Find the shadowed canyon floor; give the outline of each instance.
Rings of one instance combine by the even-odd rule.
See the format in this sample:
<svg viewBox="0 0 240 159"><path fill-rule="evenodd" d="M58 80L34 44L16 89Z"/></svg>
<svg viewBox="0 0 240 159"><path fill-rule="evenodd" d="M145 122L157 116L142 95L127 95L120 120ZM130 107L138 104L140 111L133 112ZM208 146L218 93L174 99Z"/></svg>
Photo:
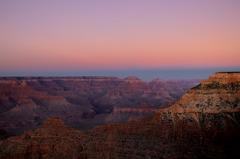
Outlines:
<svg viewBox="0 0 240 159"><path fill-rule="evenodd" d="M10 78L0 78L0 125L3 135L5 131L10 135L21 134L25 130L39 127L44 121L53 116L56 115L60 116L64 123L72 127L83 130L107 123L118 122L126 122L152 115L160 108L167 107L171 105L186 92L192 87L200 83L200 80L187 80L165 81L160 79L156 79L149 82L145 82L135 77L128 77L124 79L113 77L24 77Z"/></svg>
<svg viewBox="0 0 240 159"><path fill-rule="evenodd" d="M125 123L106 124L102 126L96 127L91 130L80 131L64 125L62 120L59 117L55 116L43 123L43 125L36 129L31 131L26 131L21 135L13 137L0 141L0 158L18 158L22 159L29 158L121 158L228 158L239 157L240 153L240 81L240 73L216 73L207 80L205 80L199 85L193 88L172 106L168 108L161 109L152 116L134 121Z"/></svg>

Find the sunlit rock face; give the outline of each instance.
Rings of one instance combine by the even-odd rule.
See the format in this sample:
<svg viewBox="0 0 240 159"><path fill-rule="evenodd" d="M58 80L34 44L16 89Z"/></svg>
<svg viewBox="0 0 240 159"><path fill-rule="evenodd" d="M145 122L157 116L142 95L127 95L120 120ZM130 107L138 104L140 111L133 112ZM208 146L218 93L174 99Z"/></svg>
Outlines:
<svg viewBox="0 0 240 159"><path fill-rule="evenodd" d="M172 106L168 108L161 109L152 116L146 118L125 123L109 124L93 128L92 130L79 131L63 125L63 122L56 116L46 121L42 126L35 130L31 131L25 131L25 133L19 136L9 138L0 142L0 150L1 158L237 158L240 154L240 105L239 101L240 95L239 91L240 87L239 73L217 73L210 77L208 80L193 88ZM219 80L219 77L231 77L228 79ZM238 78L236 81L230 78ZM147 106L144 103L142 107Z"/></svg>
<svg viewBox="0 0 240 159"><path fill-rule="evenodd" d="M55 115L60 116L64 123L75 128L83 130L107 123L132 121L141 118L152 115L160 108L167 107L174 103L174 102L193 86L197 85L200 80L191 80L187 83L182 81L174 81L154 80L149 82L145 82L136 77L128 77L124 79L113 77L21 77L15 78L11 77L7 78L2 77L0 80L0 128L4 129L10 135L14 135L22 133L24 130L36 128L40 126L42 122Z"/></svg>
<svg viewBox="0 0 240 159"><path fill-rule="evenodd" d="M94 132L100 132L110 139L111 144L106 144L105 147L113 147L114 152L108 152L113 155L122 158L128 157L145 158L149 157L154 158L222 158L239 157L240 139L240 81L239 77L240 73L216 73L208 79L208 80L193 88L172 106L168 108L160 109L156 114L151 117L128 123L120 124L110 124L103 126L94 129Z"/></svg>

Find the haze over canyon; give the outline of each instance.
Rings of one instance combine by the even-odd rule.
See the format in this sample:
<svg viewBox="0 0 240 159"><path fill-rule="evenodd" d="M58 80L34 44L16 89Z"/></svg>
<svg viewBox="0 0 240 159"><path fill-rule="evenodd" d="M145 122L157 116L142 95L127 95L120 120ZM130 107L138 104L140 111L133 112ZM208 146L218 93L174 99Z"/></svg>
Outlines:
<svg viewBox="0 0 240 159"><path fill-rule="evenodd" d="M25 130L31 128L35 128L42 124L42 122L55 115L60 116L63 121L68 125L72 126L79 129L87 129L99 125L114 122L124 122L134 120L151 115L157 111L157 109L167 107L171 105L180 97L192 87L200 83L200 80L172 80L166 81L159 79L155 79L149 82L145 82L136 77L128 77L124 79L113 77L22 77L12 78L0 78L0 127L6 131L10 135L15 135L21 133Z"/></svg>
<svg viewBox="0 0 240 159"><path fill-rule="evenodd" d="M216 73L207 80L203 80L200 84L193 88L182 96L176 103L167 108L161 108L152 116L134 121L123 123L108 124L94 128L90 130L80 131L64 125L63 121L57 116L55 116L43 123L43 125L34 130L24 131L24 134L0 141L0 158L22 159L29 158L234 158L239 157L240 139L240 73ZM133 80L128 78L124 80Z"/></svg>
<svg viewBox="0 0 240 159"><path fill-rule="evenodd" d="M218 158L240 158L240 56L240 0L138 0L42 0L38 1L28 0L0 0L0 159L120 159L135 158L139 159Z"/></svg>

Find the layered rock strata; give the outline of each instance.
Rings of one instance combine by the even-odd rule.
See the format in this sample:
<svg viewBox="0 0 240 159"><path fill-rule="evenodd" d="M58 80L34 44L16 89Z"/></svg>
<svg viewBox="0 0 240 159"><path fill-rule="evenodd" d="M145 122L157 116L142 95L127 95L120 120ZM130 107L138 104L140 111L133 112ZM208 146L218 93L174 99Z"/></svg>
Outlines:
<svg viewBox="0 0 240 159"><path fill-rule="evenodd" d="M10 77L8 78L0 78L0 128L4 129L10 135L14 135L22 133L24 130L36 128L40 126L42 122L55 115L60 116L63 121L68 125L80 129L88 129L98 125L115 122L124 122L134 120L154 114L157 109L169 106L173 103L185 92L189 90L190 86L196 85L197 80L190 80L188 85L181 83L180 81L173 83L161 80L154 80L150 82L145 82L135 77L128 77L124 79L113 77L18 77L16 78ZM145 108L141 106L145 103Z"/></svg>
<svg viewBox="0 0 240 159"><path fill-rule="evenodd" d="M45 122L40 128L32 131L27 131L22 135L6 139L8 140L1 141L0 146L1 158L237 158L240 154L240 101L240 73L216 73L206 81L204 81L199 85L193 88L172 106L168 108L161 109L154 115L150 117L126 123L112 124L103 125L87 131L80 131L64 126L62 122L58 117L54 117Z"/></svg>

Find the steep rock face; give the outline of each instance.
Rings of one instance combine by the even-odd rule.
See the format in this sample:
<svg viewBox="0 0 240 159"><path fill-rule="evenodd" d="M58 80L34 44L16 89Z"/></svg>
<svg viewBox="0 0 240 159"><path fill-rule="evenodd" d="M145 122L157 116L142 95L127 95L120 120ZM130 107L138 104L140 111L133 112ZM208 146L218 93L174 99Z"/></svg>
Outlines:
<svg viewBox="0 0 240 159"><path fill-rule="evenodd" d="M234 73L230 75L227 73L219 73L212 76L206 81L193 88L172 106L168 108L161 109L154 115L150 117L127 123L111 124L100 126L88 131L77 131L63 125L59 118L55 117L43 124L43 126L35 130L26 132L22 135L5 140L0 142L1 158L64 158L234 158L239 157L240 141L240 113L239 109L240 87L239 73ZM223 82L218 77L224 76L231 77ZM59 135L58 141L54 140ZM29 141L27 136L31 136ZM234 81L232 78L238 78ZM213 76L216 80L212 80ZM52 156L49 155L51 151ZM63 143L66 143L65 147Z"/></svg>
<svg viewBox="0 0 240 159"><path fill-rule="evenodd" d="M154 114L158 110L151 105L146 102L144 102L134 108L124 107L114 107L113 112L110 114L108 116L105 121L107 122L105 123L114 123L125 122L132 121L143 118L147 116L150 116Z"/></svg>
<svg viewBox="0 0 240 159"><path fill-rule="evenodd" d="M187 93L170 108L172 109L176 109L177 112L182 113L186 112L205 113L209 113L232 112L237 112L240 106L240 100L239 102L240 96L240 73L217 73L213 75L207 80L203 80L201 84L193 88Z"/></svg>
<svg viewBox="0 0 240 159"><path fill-rule="evenodd" d="M165 84L157 84L163 81L156 81L153 88L151 82L145 82L136 77L128 77L124 79L113 77L19 77L15 78L11 77L8 78L0 78L0 127L7 131L11 135L21 134L25 130L35 128L42 124L42 122L55 115L59 115L66 124L79 129L88 129L94 126L112 122L123 122L133 120L151 115L159 108L170 106L170 104L175 102L180 96L191 87L184 84L168 84L165 80ZM147 107L141 108L141 112L137 109L143 103L148 103ZM134 109L138 110L137 113L133 111ZM122 109L125 111L115 111ZM195 83L189 82L195 86Z"/></svg>
<svg viewBox="0 0 240 159"><path fill-rule="evenodd" d="M89 147L84 147L82 154L86 155L90 158L94 158L94 156L101 155L107 158L181 158L220 158L239 157L240 139L240 81L239 77L240 73L216 73L206 81L204 81L199 85L188 92L172 106L168 108L160 109L156 114L151 117L132 122L120 124L109 124L99 127L94 128L93 132L94 132L96 136L100 135L107 139L107 143L98 138L94 142L95 146Z"/></svg>

